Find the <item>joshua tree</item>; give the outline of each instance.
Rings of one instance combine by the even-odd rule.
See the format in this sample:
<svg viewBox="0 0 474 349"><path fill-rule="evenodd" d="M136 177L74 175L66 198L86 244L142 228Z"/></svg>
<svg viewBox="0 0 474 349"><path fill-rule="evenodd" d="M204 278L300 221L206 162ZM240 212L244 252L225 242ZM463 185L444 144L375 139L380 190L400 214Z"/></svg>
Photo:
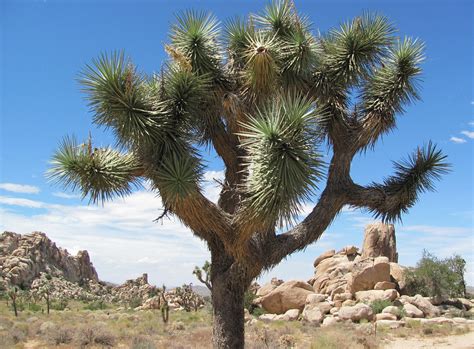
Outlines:
<svg viewBox="0 0 474 349"><path fill-rule="evenodd" d="M212 291L212 287L210 279L211 271L211 264L206 260L201 269L197 266L195 266L193 273L199 281L205 285L210 291Z"/></svg>
<svg viewBox="0 0 474 349"><path fill-rule="evenodd" d="M373 149L382 136L395 128L397 115L402 113L406 105L420 97L417 90L423 57L423 45L418 40L396 38L393 26L383 16L364 14L322 36L313 35L307 18L299 15L290 1L277 1L269 5L261 14L227 21L222 32L214 16L191 11L180 14L171 29L170 42L165 48L171 58L161 68L160 73L149 76L141 75L123 53L104 54L85 67L80 79L94 115L93 122L114 131L119 149L94 147L91 138L82 145L70 137L64 140L53 158L50 177L67 187L78 188L94 202L129 194L140 179L147 179L161 198L166 213L174 214L199 238L207 243L211 256L212 299L214 316L213 343L216 348L242 348L244 344L243 295L255 277L276 265L284 258L316 241L345 205L366 209L384 221L394 221L414 205L422 192L433 189L432 182L447 171L446 157L431 142L417 149L407 160L395 163L395 173L382 182L364 186L354 182L349 172L354 155ZM225 177L218 202L214 204L203 195L201 187L206 147L213 147L225 166ZM302 203L312 198L318 198L310 214L296 225ZM330 148L331 159L326 167L319 151L326 146Z"/></svg>
<svg viewBox="0 0 474 349"><path fill-rule="evenodd" d="M34 290L34 294L40 298L44 298L44 299L46 303L47 312L48 316L50 314L51 296L54 290L54 285L52 280L52 276L49 274L42 273L41 277L39 278L37 282L36 287Z"/></svg>
<svg viewBox="0 0 474 349"><path fill-rule="evenodd" d="M8 296L11 300L12 302L12 306L14 311L15 317L18 317L18 310L17 301L19 293L18 287L14 286L10 288L8 292Z"/></svg>

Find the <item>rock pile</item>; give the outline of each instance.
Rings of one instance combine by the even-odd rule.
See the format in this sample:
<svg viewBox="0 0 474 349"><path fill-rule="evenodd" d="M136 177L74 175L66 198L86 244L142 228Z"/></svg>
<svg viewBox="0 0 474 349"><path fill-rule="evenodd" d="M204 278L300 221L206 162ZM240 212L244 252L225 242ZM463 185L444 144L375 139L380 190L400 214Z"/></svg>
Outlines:
<svg viewBox="0 0 474 349"><path fill-rule="evenodd" d="M445 300L443 304L437 306L432 299L418 295L411 297L402 294L405 286L404 274L406 269L397 263L398 259L394 226L376 223L366 226L362 252L355 246L348 246L337 252L333 250L327 251L314 260L315 275L308 281L291 280L284 282L275 279L258 289L255 303L269 313L259 317L264 321L300 319L309 323L327 325L342 321L358 322L362 320L372 321L391 326L399 326L401 317L433 321L462 321L455 317L451 320L439 320L439 316L449 314L459 316L460 312L474 312L474 303L466 299ZM371 304L383 301L392 305L385 307L380 314L374 314ZM453 308L457 306L458 313Z"/></svg>
<svg viewBox="0 0 474 349"><path fill-rule="evenodd" d="M40 276L40 273L44 272L56 277L61 277L66 280L73 283L86 283L89 279L98 283L98 275L90 260L89 255L87 251L79 251L76 256L71 256L66 249L58 248L44 233L38 232L34 232L26 235L22 235L10 232L4 232L0 237L0 275L7 284L25 287L31 286L32 282Z"/></svg>

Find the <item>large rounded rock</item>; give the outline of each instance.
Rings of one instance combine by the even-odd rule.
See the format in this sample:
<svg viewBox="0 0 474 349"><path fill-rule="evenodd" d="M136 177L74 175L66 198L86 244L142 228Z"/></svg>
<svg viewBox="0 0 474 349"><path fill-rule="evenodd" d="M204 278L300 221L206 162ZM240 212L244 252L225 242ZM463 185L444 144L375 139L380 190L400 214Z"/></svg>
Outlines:
<svg viewBox="0 0 474 349"><path fill-rule="evenodd" d="M330 250L325 252L316 258L313 264L314 267L316 268L320 263L322 261L335 255L335 250Z"/></svg>
<svg viewBox="0 0 474 349"><path fill-rule="evenodd" d="M281 280L276 278L272 278L270 282L264 285L257 290L256 295L258 297L262 297L268 294L284 282Z"/></svg>
<svg viewBox="0 0 474 349"><path fill-rule="evenodd" d="M397 291L393 289L391 290L378 290L360 291L355 293L355 299L360 302L373 303L371 302L378 301L386 300L389 301L394 301L399 295Z"/></svg>
<svg viewBox="0 0 474 349"><path fill-rule="evenodd" d="M399 265L399 264L391 262L390 265L390 274L392 281L394 281L398 286L398 288L402 294L406 286L406 268Z"/></svg>
<svg viewBox="0 0 474 349"><path fill-rule="evenodd" d="M351 293L355 293L359 291L372 290L377 283L382 282L390 282L390 264L382 261L375 263L370 259L366 259L354 264L353 269L347 284L347 290Z"/></svg>
<svg viewBox="0 0 474 349"><path fill-rule="evenodd" d="M403 307L406 317L413 318L422 318L424 317L424 313L414 305L410 303L407 303L403 305Z"/></svg>
<svg viewBox="0 0 474 349"><path fill-rule="evenodd" d="M366 225L364 240L362 250L362 257L373 257L384 256L388 257L390 262L398 262L398 254L396 248L395 230L393 224L386 224L380 222Z"/></svg>
<svg viewBox="0 0 474 349"><path fill-rule="evenodd" d="M420 295L416 295L416 296L409 298L409 302L414 305L423 312L424 315L428 317L438 317L440 314L440 310L429 301L429 299L424 297Z"/></svg>
<svg viewBox="0 0 474 349"><path fill-rule="evenodd" d="M283 283L268 294L258 299L257 301L267 312L275 314L282 314L291 309L296 309L303 310L308 295L314 293L312 286L303 281L293 280Z"/></svg>
<svg viewBox="0 0 474 349"><path fill-rule="evenodd" d="M357 322L364 319L367 320L371 320L373 317L373 311L370 306L362 303L359 303L353 306L349 307L344 306L338 310L338 317L343 320L350 320L354 322Z"/></svg>

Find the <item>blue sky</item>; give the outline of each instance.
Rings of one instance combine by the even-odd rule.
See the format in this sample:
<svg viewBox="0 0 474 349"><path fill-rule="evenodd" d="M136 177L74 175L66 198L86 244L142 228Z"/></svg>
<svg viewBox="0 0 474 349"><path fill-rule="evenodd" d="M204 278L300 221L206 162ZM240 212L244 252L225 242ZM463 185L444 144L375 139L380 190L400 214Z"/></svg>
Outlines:
<svg viewBox="0 0 474 349"><path fill-rule="evenodd" d="M81 68L102 52L124 49L141 71L148 73L159 70L166 56L163 46L175 13L190 8L212 11L220 20L261 10L266 1L51 1L19 1L5 0L0 2L0 229L25 233L37 230L45 231L52 239L72 252L88 249L102 279L119 282L148 271L152 282L173 285L194 281L191 270L209 258L205 246L175 220L166 221L161 224L151 223L159 214L160 200L152 193L141 190L124 200L117 200L102 207L89 206L72 193L65 193L47 183L44 177L52 153L63 136L72 133L82 139L91 131L96 143L104 145L114 143L111 135L91 124L91 117L76 79ZM408 107L405 115L399 117L397 130L378 143L376 149L355 159L352 172L355 181L364 184L380 180L392 173L391 161L403 158L415 148L431 139L443 148L453 166L453 171L437 184L437 192L422 195L420 202L396 226L400 263L414 265L425 248L442 257L458 252L469 262L468 282L474 285L473 170L474 119L473 66L473 6L471 1L297 1L296 5L300 12L308 15L314 24L313 29L323 32L367 10L387 15L399 30L399 35L417 37L426 43L426 60L423 66L422 101ZM313 274L312 262L318 254L330 248L339 249L349 244L361 245L364 225L373 220L367 213L346 209L317 243L288 259L264 276L262 281L274 276L286 279L295 278L307 279ZM221 164L214 154L206 154L208 161L205 189L208 196L215 199L218 191L214 179L221 176Z"/></svg>

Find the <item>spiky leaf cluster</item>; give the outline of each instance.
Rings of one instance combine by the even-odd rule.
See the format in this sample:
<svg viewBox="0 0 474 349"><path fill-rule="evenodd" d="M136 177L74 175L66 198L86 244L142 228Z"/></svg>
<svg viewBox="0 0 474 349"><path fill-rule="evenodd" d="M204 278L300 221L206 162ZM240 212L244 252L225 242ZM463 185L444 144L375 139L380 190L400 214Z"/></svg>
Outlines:
<svg viewBox="0 0 474 349"><path fill-rule="evenodd" d="M243 139L243 145L248 154L245 160L249 175L245 185L242 189L245 197L244 203L245 211L264 224L269 224L291 222L298 214L302 202L309 197L322 175L322 161L314 146L317 144L316 129L318 115L311 101L300 96L294 97L289 95L274 101L259 111L257 115L249 118L248 122L243 125L245 131L240 134Z"/></svg>
<svg viewBox="0 0 474 349"><path fill-rule="evenodd" d="M404 161L394 162L395 174L387 178L382 185L374 185L374 188L381 190L387 195L386 205L387 209L383 211L374 211L375 217L380 218L384 221L394 221L400 219L402 214L407 212L417 201L420 193L434 190L433 181L440 179L442 175L448 173L450 165L446 161L447 156L442 153L431 141L426 147L419 148Z"/></svg>
<svg viewBox="0 0 474 349"><path fill-rule="evenodd" d="M161 141L166 134L171 128L166 118L161 117L161 106L155 105L156 111L151 110L151 101L144 100L146 93L144 79L138 75L135 69L122 53L116 52L110 55L104 54L93 60L92 65L87 65L82 73L79 81L82 85L94 114L94 122L98 124L112 129L115 133L119 144L129 146L133 144Z"/></svg>
<svg viewBox="0 0 474 349"><path fill-rule="evenodd" d="M105 201L117 196L123 196L131 192L133 184L137 184L135 174L140 167L133 154L123 154L110 148L92 148L91 143L78 144L74 137L66 137L61 144L55 153L51 162L52 166L48 172L49 179L58 183L72 190L80 189L84 197L89 196L92 202Z"/></svg>
<svg viewBox="0 0 474 349"><path fill-rule="evenodd" d="M391 48L383 66L378 69L369 79L363 90L362 95L364 112L366 116L364 122L368 123L375 129L374 136L392 128L395 123L395 115L404 111L404 106L414 100L419 99L418 88L418 79L421 72L420 64L424 60L423 51L423 44L416 40L406 38L396 46Z"/></svg>

